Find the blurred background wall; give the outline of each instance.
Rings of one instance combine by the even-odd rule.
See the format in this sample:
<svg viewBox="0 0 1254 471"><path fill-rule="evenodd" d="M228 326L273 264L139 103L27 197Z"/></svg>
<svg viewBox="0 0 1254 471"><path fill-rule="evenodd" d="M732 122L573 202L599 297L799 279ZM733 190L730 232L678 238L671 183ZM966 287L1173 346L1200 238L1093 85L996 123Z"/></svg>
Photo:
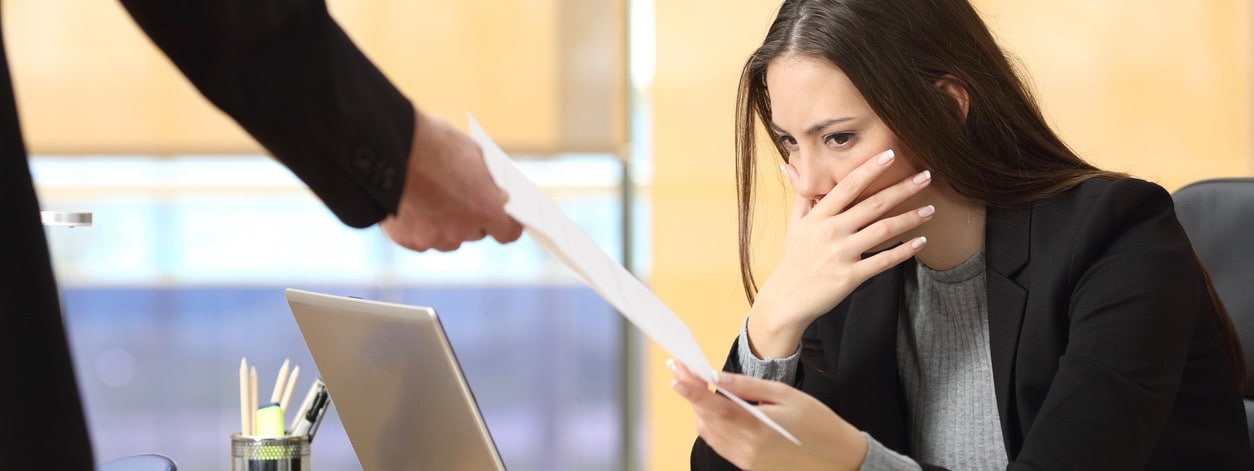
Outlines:
<svg viewBox="0 0 1254 471"><path fill-rule="evenodd" d="M470 110L502 146L516 152L619 151L626 133L625 0L579 2L574 0L476 1L369 1L332 0L327 3L332 14L356 43L414 103L461 126ZM229 119L206 104L139 29L116 1L14 0L5 2L5 28L28 147L39 154L153 153L256 153L261 149Z"/></svg>
<svg viewBox="0 0 1254 471"><path fill-rule="evenodd" d="M529 241L505 248L476 243L453 255L401 254L375 231L348 231L223 115L208 105L139 32L114 1L4 0L3 22L20 111L45 209L88 209L98 213L95 228L49 232L66 303L66 314L100 459L151 449L191 453L193 462L217 468L230 430L230 384L179 385L179 375L230 375L240 353L275 365L303 345L278 295L279 288L295 285L414 303L441 303L462 321L449 327L456 348L468 358L467 373L512 469L684 469L694 430L688 407L669 390L664 353L651 346L638 354L613 313ZM637 270L693 330L712 363L721 363L747 308L739 282L736 250L732 134L736 80L746 57L760 42L779 2L755 0L481 0L458 2L430 0L330 1L330 9L349 34L420 107L462 127L467 110L608 250ZM1098 165L1158 182L1170 190L1203 178L1250 175L1254 166L1254 3L1244 0L1181 2L1173 0L1057 1L972 0L1001 42L1025 71L1051 123L1081 155ZM783 228L783 187L776 170L765 164L756 256L760 278L769 272ZM551 335L540 357L555 366L548 374L511 375L525 366L494 361L501 338ZM283 333L275 348L249 351L246 324L254 320ZM341 470L350 452L341 431L320 448L326 466ZM216 420L192 437L173 438L161 430ZM187 397L200 402L195 414L177 414ZM147 391L162 399L144 402L126 398ZM308 253L337 253L317 262ZM495 394L514 386L521 394Z"/></svg>

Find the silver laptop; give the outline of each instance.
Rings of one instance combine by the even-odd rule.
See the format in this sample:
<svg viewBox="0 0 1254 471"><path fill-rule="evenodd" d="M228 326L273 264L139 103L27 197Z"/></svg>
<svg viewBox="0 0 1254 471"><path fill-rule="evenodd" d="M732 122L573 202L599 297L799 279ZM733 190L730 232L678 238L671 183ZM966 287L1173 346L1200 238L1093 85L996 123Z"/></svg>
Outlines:
<svg viewBox="0 0 1254 471"><path fill-rule="evenodd" d="M364 471L421 470L504 470L503 464L434 309L387 303L288 289L284 292L298 325Z"/></svg>

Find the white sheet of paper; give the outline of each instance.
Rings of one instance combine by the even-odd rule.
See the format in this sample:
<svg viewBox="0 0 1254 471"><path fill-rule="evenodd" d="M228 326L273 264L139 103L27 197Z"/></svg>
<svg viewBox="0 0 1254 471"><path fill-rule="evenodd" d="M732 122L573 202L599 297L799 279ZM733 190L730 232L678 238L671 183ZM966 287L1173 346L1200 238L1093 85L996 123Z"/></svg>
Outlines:
<svg viewBox="0 0 1254 471"><path fill-rule="evenodd" d="M567 216L556 204L527 178L472 117L468 116L471 136L482 149L487 166L496 184L508 193L509 199L504 210L522 224L527 234L581 277L584 281L638 328L660 345L695 374L711 384L715 373L687 326L642 283L603 251L588 233ZM801 445L796 438L754 406L726 391L721 391L737 404L794 443Z"/></svg>

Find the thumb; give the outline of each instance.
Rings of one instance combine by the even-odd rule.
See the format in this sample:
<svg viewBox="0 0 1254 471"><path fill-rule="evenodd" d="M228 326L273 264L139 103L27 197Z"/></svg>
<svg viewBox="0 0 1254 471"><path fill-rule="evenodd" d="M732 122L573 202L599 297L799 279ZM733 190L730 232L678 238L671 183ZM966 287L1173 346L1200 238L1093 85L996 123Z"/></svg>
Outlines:
<svg viewBox="0 0 1254 471"><path fill-rule="evenodd" d="M720 389L733 394L747 401L753 401L766 404L778 404L784 401L789 394L796 389L781 382L768 380L733 373L719 372L716 385Z"/></svg>
<svg viewBox="0 0 1254 471"><path fill-rule="evenodd" d="M486 228L487 233L500 243L508 243L519 239L524 229L522 225L505 211L504 206L508 201L508 193L502 189L498 189L500 195L502 200L500 206L494 207Z"/></svg>

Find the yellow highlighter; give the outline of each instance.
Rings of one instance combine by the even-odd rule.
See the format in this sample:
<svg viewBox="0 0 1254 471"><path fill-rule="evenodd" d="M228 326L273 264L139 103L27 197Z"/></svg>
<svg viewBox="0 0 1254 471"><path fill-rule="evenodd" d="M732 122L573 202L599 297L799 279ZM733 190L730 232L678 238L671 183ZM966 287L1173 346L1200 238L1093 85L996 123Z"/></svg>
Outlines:
<svg viewBox="0 0 1254 471"><path fill-rule="evenodd" d="M284 416L283 411L279 403L275 402L262 405L258 408L256 416L256 435L260 437L281 437L285 435L285 431L283 422Z"/></svg>

